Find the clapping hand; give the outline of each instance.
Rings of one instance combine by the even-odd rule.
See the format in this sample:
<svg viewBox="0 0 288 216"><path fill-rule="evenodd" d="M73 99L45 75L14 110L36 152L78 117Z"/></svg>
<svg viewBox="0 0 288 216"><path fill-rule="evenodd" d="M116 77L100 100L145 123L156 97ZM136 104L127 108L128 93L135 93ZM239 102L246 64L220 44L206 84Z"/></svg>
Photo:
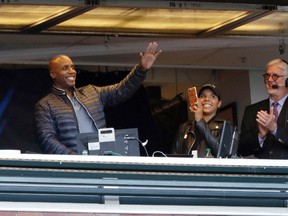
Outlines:
<svg viewBox="0 0 288 216"><path fill-rule="evenodd" d="M272 106L269 113L266 111L260 110L262 111L257 112L257 116L256 120L258 124L259 134L260 132L260 137L265 137L268 132L270 131L270 132L274 131L277 127L277 124L276 119L273 113L273 108Z"/></svg>

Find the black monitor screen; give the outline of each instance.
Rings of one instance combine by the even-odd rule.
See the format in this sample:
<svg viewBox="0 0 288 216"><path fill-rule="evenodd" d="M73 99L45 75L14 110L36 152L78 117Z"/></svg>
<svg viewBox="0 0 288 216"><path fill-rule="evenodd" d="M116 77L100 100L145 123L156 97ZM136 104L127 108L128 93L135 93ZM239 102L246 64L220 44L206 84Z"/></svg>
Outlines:
<svg viewBox="0 0 288 216"><path fill-rule="evenodd" d="M76 138L77 142L78 154L85 155L109 155L136 156L140 156L139 142L138 133L138 128L129 128L127 129L119 129L115 130L115 141L99 142L99 137L98 132L92 133L82 133L78 134Z"/></svg>
<svg viewBox="0 0 288 216"><path fill-rule="evenodd" d="M237 147L237 143L233 141L235 141L235 140L233 136L234 132L234 130L232 126L228 121L224 121L220 139L218 152L217 154L217 158L223 158L230 157L235 154L236 156Z"/></svg>

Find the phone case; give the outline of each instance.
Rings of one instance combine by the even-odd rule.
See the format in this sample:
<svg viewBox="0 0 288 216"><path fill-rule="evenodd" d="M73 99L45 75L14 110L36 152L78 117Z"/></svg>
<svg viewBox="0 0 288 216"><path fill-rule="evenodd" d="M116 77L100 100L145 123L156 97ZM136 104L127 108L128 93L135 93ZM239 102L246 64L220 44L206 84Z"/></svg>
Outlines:
<svg viewBox="0 0 288 216"><path fill-rule="evenodd" d="M188 96L190 104L190 107L193 107L195 103L195 101L196 103L198 99L197 95L197 91L196 87L192 87L188 89Z"/></svg>

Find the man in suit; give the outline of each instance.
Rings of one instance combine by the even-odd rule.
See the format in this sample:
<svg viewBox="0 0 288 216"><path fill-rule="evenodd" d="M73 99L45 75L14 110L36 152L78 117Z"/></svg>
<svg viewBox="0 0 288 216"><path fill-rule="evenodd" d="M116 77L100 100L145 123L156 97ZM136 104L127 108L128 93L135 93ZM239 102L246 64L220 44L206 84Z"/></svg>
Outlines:
<svg viewBox="0 0 288 216"><path fill-rule="evenodd" d="M256 158L269 159L288 159L288 98L287 100L288 92L288 63L281 59L275 59L266 64L266 73L263 75L266 88L269 95L269 98L254 104L247 106L245 110L242 122L238 153L242 156L255 156Z"/></svg>

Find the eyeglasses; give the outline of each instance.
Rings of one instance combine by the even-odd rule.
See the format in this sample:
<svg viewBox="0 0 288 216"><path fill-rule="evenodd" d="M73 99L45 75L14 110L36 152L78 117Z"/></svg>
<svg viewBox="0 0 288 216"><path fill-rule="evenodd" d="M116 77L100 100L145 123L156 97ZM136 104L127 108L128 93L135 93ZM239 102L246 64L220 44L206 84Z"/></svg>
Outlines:
<svg viewBox="0 0 288 216"><path fill-rule="evenodd" d="M265 80L269 80L270 77L272 77L273 81L276 81L279 77L283 77L287 75L283 75L271 74L266 73L264 74L263 75L263 76Z"/></svg>

